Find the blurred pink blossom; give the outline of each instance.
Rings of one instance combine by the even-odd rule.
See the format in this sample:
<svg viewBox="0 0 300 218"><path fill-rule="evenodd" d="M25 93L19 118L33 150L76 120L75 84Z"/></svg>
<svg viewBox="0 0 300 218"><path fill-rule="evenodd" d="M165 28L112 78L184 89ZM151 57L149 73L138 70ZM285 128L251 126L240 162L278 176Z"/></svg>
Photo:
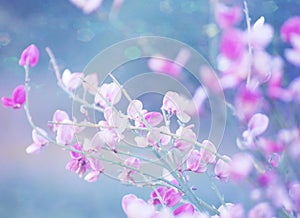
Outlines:
<svg viewBox="0 0 300 218"><path fill-rule="evenodd" d="M244 86L239 87L239 91L236 96L235 100L235 104L236 113L239 119L246 121L249 120L254 113L257 112L262 105L262 98L260 92L256 89L250 88L248 88Z"/></svg>
<svg viewBox="0 0 300 218"><path fill-rule="evenodd" d="M217 3L216 7L215 8L215 18L218 25L223 29L229 28L236 24L237 24L241 21L242 15L242 9L238 6L229 7L222 3Z"/></svg>
<svg viewBox="0 0 300 218"><path fill-rule="evenodd" d="M148 67L153 71L167 74L174 77L178 77L181 74L182 70L182 69L189 59L190 57L190 52L186 49L181 49L177 55L174 61L167 59L163 57L153 57L149 59L148 63Z"/></svg>
<svg viewBox="0 0 300 218"><path fill-rule="evenodd" d="M245 51L245 44L243 34L240 30L236 29L229 29L224 31L222 36L220 44L220 48L221 54L231 60L238 60L242 59L244 51Z"/></svg>
<svg viewBox="0 0 300 218"><path fill-rule="evenodd" d="M103 1L104 0L70 0L70 2L82 10L85 14L89 14L97 10L101 5Z"/></svg>
<svg viewBox="0 0 300 218"><path fill-rule="evenodd" d="M256 205L250 210L248 214L248 218L269 218L273 217L273 211L270 205L266 202L263 202Z"/></svg>
<svg viewBox="0 0 300 218"><path fill-rule="evenodd" d="M282 26L280 32L282 38L286 41L290 43L293 35L297 35L300 36L300 16L294 16L287 20Z"/></svg>
<svg viewBox="0 0 300 218"><path fill-rule="evenodd" d="M263 50L271 41L273 37L274 33L273 27L271 25L267 24L265 24L265 18L262 16L255 22L251 29L249 33L247 31L246 36L246 40L250 42L251 46L255 49Z"/></svg>
<svg viewBox="0 0 300 218"><path fill-rule="evenodd" d="M122 199L122 207L124 211L128 218L152 218L152 217L155 213L155 209L153 205L149 204L148 204L143 200L139 198L132 194L127 194L129 195L125 195Z"/></svg>
<svg viewBox="0 0 300 218"><path fill-rule="evenodd" d="M251 156L249 154L245 153L238 153L234 155L233 155L232 159L229 164L230 164L230 178L235 181L240 181L248 177L251 172L253 168L253 160Z"/></svg>
<svg viewBox="0 0 300 218"><path fill-rule="evenodd" d="M238 204L226 203L225 206L220 206L218 210L220 213L219 217L218 215L212 216L212 218L243 218L245 217L244 213L244 209L242 205L240 204Z"/></svg>

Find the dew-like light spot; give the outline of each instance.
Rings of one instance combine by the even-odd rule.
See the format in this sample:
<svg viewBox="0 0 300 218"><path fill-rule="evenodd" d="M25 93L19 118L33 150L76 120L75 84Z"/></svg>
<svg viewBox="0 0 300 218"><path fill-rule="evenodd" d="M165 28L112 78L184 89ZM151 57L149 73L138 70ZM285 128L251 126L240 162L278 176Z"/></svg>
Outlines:
<svg viewBox="0 0 300 218"><path fill-rule="evenodd" d="M84 42L88 42L94 38L95 34L91 29L87 28L84 28L77 30L77 39L80 41Z"/></svg>
<svg viewBox="0 0 300 218"><path fill-rule="evenodd" d="M7 45L11 42L11 38L9 34L7 32L4 32L0 33L0 48L1 46L5 46Z"/></svg>

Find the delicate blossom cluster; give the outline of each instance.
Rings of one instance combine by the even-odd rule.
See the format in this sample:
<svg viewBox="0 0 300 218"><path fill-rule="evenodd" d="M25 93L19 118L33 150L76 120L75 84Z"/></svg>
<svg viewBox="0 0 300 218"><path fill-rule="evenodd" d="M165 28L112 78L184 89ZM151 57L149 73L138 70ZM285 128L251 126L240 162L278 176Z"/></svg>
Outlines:
<svg viewBox="0 0 300 218"><path fill-rule="evenodd" d="M49 54L60 87L75 101L82 104L81 111L84 118L70 116L67 111L56 110L48 124L48 131L35 125L32 121L27 100L29 92L29 69L39 63L39 49L33 44L28 46L21 55L18 63L25 68L25 85L19 85L14 89L11 97L2 97L1 101L4 106L16 109L24 107L28 120L33 128L32 133L33 143L26 148L26 152L30 154L40 153L47 145L55 145L70 152L70 159L65 168L89 182L96 182L102 173L106 173L109 165L117 166L117 178L123 183L141 186L149 185L153 190L147 202L132 194L125 195L122 200L122 207L128 218L244 218L270 218L283 214L287 217L300 217L300 184L298 167L300 156L300 128L297 122L288 123L285 119L291 119L275 114L283 108L277 106L278 102L286 107L293 105L299 106L300 98L300 77L295 78L284 88L285 71L283 58L268 53L268 47L273 39L275 32L272 26L266 23L263 16L251 25L246 2L245 9L247 29L241 29L237 26L242 20L243 13L241 6L231 6L221 3L215 3L215 19L220 29L219 53L217 61L220 80L216 81L211 75L210 69L205 66L200 67L199 72L205 86L197 88L192 99L173 91L168 91L163 96L159 111L148 111L141 99L132 99L113 75L109 74L111 82L99 84L99 79L96 72L88 75L66 69L60 74L53 55ZM200 140L197 135L193 118L196 112L202 115L206 113L204 105L207 99L205 88L211 89L215 93L228 92L227 104L239 124L241 130L234 143L239 151L234 154L220 154L215 144L207 139ZM243 181L250 181L250 210L241 203L227 202L214 187L220 201L219 206L212 206L194 192L189 179L190 174L206 175L212 180L237 184ZM281 27L280 36L291 47L285 50L285 58L293 65L300 67L300 17L296 16L286 21ZM149 58L148 67L156 72L164 73L179 79L184 65L190 59L190 53L182 48L174 62L160 57ZM101 6L102 1L86 1L70 0L86 13L91 13ZM93 123L90 118L90 113L86 108L92 109L102 114ZM121 111L117 105L124 97L129 102L125 111ZM161 175L151 174L150 167L160 167ZM87 129L94 129L93 133L87 138L80 135ZM84 96L75 95L76 89L83 89ZM117 5L121 6L122 1L113 1ZM286 173L284 169L289 169L292 173ZM106 158L109 152L111 159ZM222 87L216 86L217 81Z"/></svg>

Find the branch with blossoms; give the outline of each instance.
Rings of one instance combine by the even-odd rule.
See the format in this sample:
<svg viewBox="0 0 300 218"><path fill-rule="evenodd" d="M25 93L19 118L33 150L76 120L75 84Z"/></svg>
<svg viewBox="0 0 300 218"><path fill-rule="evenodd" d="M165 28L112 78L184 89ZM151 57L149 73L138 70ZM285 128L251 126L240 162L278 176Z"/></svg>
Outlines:
<svg viewBox="0 0 300 218"><path fill-rule="evenodd" d="M220 50L217 60L222 90L216 89L215 81L207 75L210 69L205 65L199 69L204 84L197 89L192 100L176 92L168 91L163 98L160 111L148 111L141 100L132 98L113 74L108 73L112 82L100 84L96 73L86 75L66 69L61 73L51 49L46 48L59 86L73 101L80 105L80 117L70 116L66 111L56 110L48 124L49 130L42 129L35 124L30 113L30 69L39 63L39 49L33 44L27 47L20 56L19 64L25 69L25 82L14 89L11 97L2 97L2 104L6 107L17 109L24 107L28 121L32 128L32 137L33 143L26 148L26 153L37 154L50 145L57 146L63 150L70 152L70 160L65 167L90 183L97 181L102 174L112 174L123 183L141 187L148 186L153 189L147 202L132 194L125 195L122 200L123 209L128 218L197 218L202 217L225 218L260 217L300 217L300 172L298 168L300 156L300 137L296 119L292 124L286 122L293 114L282 115L278 102L287 107L299 104L300 88L300 79L296 78L290 82L288 86L283 86L284 70L284 62L282 58L268 53L268 46L272 40L274 33L273 27L265 22L264 17L259 18L252 26L246 1L244 7L247 29L243 30L236 27L242 19L242 8L238 6L228 6L222 3L215 3L215 19L221 31ZM228 94L227 105L242 128L241 135L236 137L235 143L240 151L234 154L220 154L214 144L206 139L199 143L195 130L193 115L197 113L204 114L206 97L204 87L209 87L212 91ZM285 22L281 29L281 38L293 47L285 50L285 59L295 66L300 66L300 27L300 17L293 17ZM227 202L213 180L225 183L247 181L252 197L250 205ZM189 180L190 173L207 175L211 182L211 187L219 201L219 205L212 205L197 195ZM150 69L176 77L182 73L182 68L172 61L154 58L150 58L148 65ZM175 59L183 63L188 62L189 56L185 50L181 50ZM126 111L121 111L117 106L123 97L128 103ZM78 4L82 1L71 1ZM98 5L102 1L95 1Z"/></svg>

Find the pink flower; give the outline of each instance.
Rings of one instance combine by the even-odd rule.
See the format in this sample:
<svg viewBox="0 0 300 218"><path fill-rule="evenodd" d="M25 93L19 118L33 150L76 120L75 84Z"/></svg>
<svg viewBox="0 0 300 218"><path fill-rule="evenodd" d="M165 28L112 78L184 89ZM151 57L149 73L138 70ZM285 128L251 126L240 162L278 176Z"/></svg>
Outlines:
<svg viewBox="0 0 300 218"><path fill-rule="evenodd" d="M83 74L81 73L71 73L69 69L67 69L63 72L62 77L62 82L65 87L70 91L72 91L79 87L81 85L82 81Z"/></svg>
<svg viewBox="0 0 300 218"><path fill-rule="evenodd" d="M270 79L271 75L272 61L272 57L266 52L262 50L258 50L258 51L253 52L252 63L253 70L252 71L252 81L254 78L258 81L256 82L262 83L266 82Z"/></svg>
<svg viewBox="0 0 300 218"><path fill-rule="evenodd" d="M292 99L292 93L287 89L282 88L283 74L284 70L283 69L284 66L283 61L280 57L274 57L272 61L271 76L268 82L268 88L267 93L270 98L275 99L273 98L278 99L288 102Z"/></svg>
<svg viewBox="0 0 300 218"><path fill-rule="evenodd" d="M133 179L132 175L136 174L136 171L131 169L130 170L130 168L134 168L138 170L139 168L140 170L140 160L138 158L130 157L124 161L125 166L126 166L131 167L129 168L127 168L125 167L124 169L118 177L122 183L126 183L128 181L134 181L134 177Z"/></svg>
<svg viewBox="0 0 300 218"><path fill-rule="evenodd" d="M61 123L65 120L69 120L69 118L68 114L64 111L60 110L56 110L53 116L52 122L57 123ZM51 126L53 131L56 132L58 128L61 125L59 124L52 124Z"/></svg>
<svg viewBox="0 0 300 218"><path fill-rule="evenodd" d="M155 147L164 146L168 145L171 139L171 137L170 136L166 134L162 134L161 132L165 132L168 133L169 131L169 130L166 126L162 126L158 128L152 128L151 131L148 132L147 136L147 140L148 144L153 146Z"/></svg>
<svg viewBox="0 0 300 218"><path fill-rule="evenodd" d="M170 208L164 207L159 211L156 211L155 215L151 218L175 218L173 215L173 214Z"/></svg>
<svg viewBox="0 0 300 218"><path fill-rule="evenodd" d="M157 112L148 112L144 115L144 119L148 122L147 123L152 126L156 126L160 124L163 119L163 117L161 113ZM141 125L144 126L144 124Z"/></svg>
<svg viewBox="0 0 300 218"><path fill-rule="evenodd" d="M286 49L285 52L285 56L288 61L296 66L300 67L300 35L292 35L291 38L291 45L294 47L291 49Z"/></svg>
<svg viewBox="0 0 300 218"><path fill-rule="evenodd" d="M73 140L76 129L75 128L72 124L72 122L68 120L63 120L63 123L67 123L63 125L59 125L57 129L56 141L58 144L65 145L69 145Z"/></svg>
<svg viewBox="0 0 300 218"><path fill-rule="evenodd" d="M254 49L264 49L271 41L273 37L274 31L271 25L267 24L265 24L265 18L262 16L255 22L249 34L247 33L246 35L247 41L248 39L251 45Z"/></svg>
<svg viewBox="0 0 300 218"><path fill-rule="evenodd" d="M116 143L117 143L119 139L117 133L114 131L110 129L105 128L95 134L92 140L92 146L97 149L101 148L102 146L107 145L114 151L116 152Z"/></svg>
<svg viewBox="0 0 300 218"><path fill-rule="evenodd" d="M242 11L240 7L239 6L229 7L224 4L220 3L217 3L215 10L215 16L217 24L223 29L229 28L236 24L240 22L242 14Z"/></svg>
<svg viewBox="0 0 300 218"><path fill-rule="evenodd" d="M244 139L244 145L248 148L256 148L256 144L254 144L254 139L258 136L259 136L265 132L268 126L269 122L269 118L265 115L260 113L255 113L251 118L248 123L248 129L243 132L242 135ZM243 144L239 147L243 148Z"/></svg>
<svg viewBox="0 0 300 218"><path fill-rule="evenodd" d="M261 107L262 103L262 98L260 93L255 89L249 88L242 86L239 90L239 91L235 99L235 105L236 111L238 118L245 121L249 120L252 115Z"/></svg>
<svg viewBox="0 0 300 218"><path fill-rule="evenodd" d="M296 77L289 85L288 89L290 92L292 96L292 100L296 102L300 102L300 77Z"/></svg>
<svg viewBox="0 0 300 218"><path fill-rule="evenodd" d="M262 138L259 138L257 143L260 148L265 152L265 154L279 153L283 152L284 148L285 148L284 144L278 141L274 141L264 138L260 137Z"/></svg>
<svg viewBox="0 0 300 218"><path fill-rule="evenodd" d="M215 146L212 142L208 140L204 140L202 143L202 144L204 147L205 148L201 148L200 151L201 157L203 162L212 164L213 163L214 163L216 159L216 154L215 156L216 151L217 151Z"/></svg>
<svg viewBox="0 0 300 218"><path fill-rule="evenodd" d="M84 179L89 182L93 182L97 181L100 175L104 170L104 169L100 161L100 160L93 158L89 160L91 171L86 175Z"/></svg>
<svg viewBox="0 0 300 218"><path fill-rule="evenodd" d="M113 83L108 84L104 83L98 90L95 96L95 103L99 104L101 107L105 108L109 106L109 104L113 105L117 104L120 100L122 95L121 94L121 90L119 86L117 84Z"/></svg>
<svg viewBox="0 0 300 218"><path fill-rule="evenodd" d="M262 187L266 187L273 183L275 183L277 179L276 175L272 172L271 171L267 171L267 172L260 174L259 174L257 179L260 186Z"/></svg>
<svg viewBox="0 0 300 218"><path fill-rule="evenodd" d="M219 209L218 209L220 213L220 218L244 218L244 210L242 205L241 204L237 204L235 205L231 203L226 203L224 208L223 204Z"/></svg>
<svg viewBox="0 0 300 218"><path fill-rule="evenodd" d="M151 193L151 196L149 202L154 205L162 204L162 203L168 207L172 207L174 206L180 201L182 194L175 189L173 188L169 188L162 186L161 186ZM158 192L159 196L157 194ZM162 200L163 202L160 201Z"/></svg>
<svg viewBox="0 0 300 218"><path fill-rule="evenodd" d="M280 33L281 33L281 37L286 41L290 43L293 35L300 35L300 16L294 16L286 21L281 28Z"/></svg>
<svg viewBox="0 0 300 218"><path fill-rule="evenodd" d="M202 112L203 114L204 107L204 103L207 98L207 96L203 87L199 86L201 87L198 87L194 94L193 99L194 104L196 108L195 107L196 111L193 113L197 112L201 114Z"/></svg>
<svg viewBox="0 0 300 218"><path fill-rule="evenodd" d="M191 151L191 153L188 158L186 162L186 169L194 172L201 173L205 172L207 168L206 166L207 164L202 162L201 159L201 155L199 151L194 149L194 150Z"/></svg>
<svg viewBox="0 0 300 218"><path fill-rule="evenodd" d="M146 127L146 125L144 122L146 121L148 125L152 126L156 126L161 123L161 122L163 119L163 117L161 113L157 112L148 112L147 110L143 109L143 105L141 101L137 100L133 100L129 105L127 109L127 114L129 118L135 121L135 126L142 127Z"/></svg>
<svg viewBox="0 0 300 218"><path fill-rule="evenodd" d="M214 92L215 93L221 93L223 90L220 83L219 79L216 75L212 68L206 65L202 65L200 68L199 73L201 77L201 81L206 88L210 91Z"/></svg>
<svg viewBox="0 0 300 218"><path fill-rule="evenodd" d="M29 64L30 67L34 67L38 62L39 58L39 51L37 47L33 44L29 45L22 53L19 61L19 65L24 66L27 64Z"/></svg>
<svg viewBox="0 0 300 218"><path fill-rule="evenodd" d="M154 57L149 59L148 63L148 67L153 71L167 74L174 77L178 77L181 73L183 67L189 59L190 57L190 52L186 49L181 49L178 54L174 61L175 62L166 59L162 57Z"/></svg>
<svg viewBox="0 0 300 218"><path fill-rule="evenodd" d="M230 175L230 164L229 164L231 160L228 156L224 155L223 158L227 159L229 161L227 162L221 159L219 159L216 163L214 170L215 174L219 180L220 179L222 181L227 181Z"/></svg>
<svg viewBox="0 0 300 218"><path fill-rule="evenodd" d="M104 111L104 116L106 120L107 121L101 121L98 123L104 126L106 126L109 128L101 128L102 130L107 132L107 131L111 132L108 134L110 135L117 138L114 139L117 141L123 139L124 137L123 133L126 129L128 125L128 119L125 115L120 112L118 112L109 107L106 107Z"/></svg>
<svg viewBox="0 0 300 218"><path fill-rule="evenodd" d="M253 166L253 161L251 156L245 153L238 153L233 156L231 161L230 164L230 178L234 180L235 181L240 181L248 177L252 170Z"/></svg>
<svg viewBox="0 0 300 218"><path fill-rule="evenodd" d="M250 210L248 214L248 218L262 218L273 217L273 213L272 209L268 203L264 202L258 204Z"/></svg>
<svg viewBox="0 0 300 218"><path fill-rule="evenodd" d="M1 98L2 104L6 107L11 107L15 109L21 108L21 107L26 101L26 91L25 86L21 85L19 85L14 89L12 94L12 98L3 97Z"/></svg>
<svg viewBox="0 0 300 218"><path fill-rule="evenodd" d="M37 127L37 129L33 129L32 134L33 143L29 146L26 149L26 153L31 154L35 154L40 152L43 147L47 145L49 141L46 139L48 136L46 131L42 129Z"/></svg>
<svg viewBox="0 0 300 218"><path fill-rule="evenodd" d="M170 75L174 77L178 77L180 74L182 70L182 67L171 61L162 58L152 57L154 58L150 58L148 62L148 66L152 71L157 72L164 73Z"/></svg>
<svg viewBox="0 0 300 218"><path fill-rule="evenodd" d="M170 91L166 93L163 99L163 104L162 109L167 111L169 114L170 115L176 115L179 120L184 123L189 122L190 118L190 115L188 114L189 110L189 108L193 107L193 102L189 100L175 92Z"/></svg>
<svg viewBox="0 0 300 218"><path fill-rule="evenodd" d="M175 216L179 216L179 215L184 217L184 215L188 216L189 215L193 215L195 210L193 205L189 203L186 203L182 205L175 209L173 213Z"/></svg>
<svg viewBox="0 0 300 218"><path fill-rule="evenodd" d="M84 89L85 89L90 93L93 95L96 95L97 91L98 83L98 75L95 73L91 73L93 74L90 74L85 77L84 77L82 85L83 85Z"/></svg>
<svg viewBox="0 0 300 218"><path fill-rule="evenodd" d="M293 49L286 49L284 54L285 54L286 59L291 63L296 66L299 67L300 67L300 48L299 50Z"/></svg>
<svg viewBox="0 0 300 218"><path fill-rule="evenodd" d="M248 123L248 128L247 130L243 132L243 136L246 137L256 137L264 133L266 130L269 124L269 119L266 115L259 113L255 113L250 119Z"/></svg>
<svg viewBox="0 0 300 218"><path fill-rule="evenodd" d="M124 211L127 216L127 218L152 218L152 217L155 213L155 209L152 204L147 204L144 200L137 198L135 195L131 194L127 194L129 195L125 195L122 199L122 207Z"/></svg>
<svg viewBox="0 0 300 218"><path fill-rule="evenodd" d="M143 103L141 101L137 100L134 100L128 105L127 110L127 114L130 120L131 119L133 120L140 119L140 115L142 115L146 113L147 111L143 109Z"/></svg>
<svg viewBox="0 0 300 218"><path fill-rule="evenodd" d="M222 54L226 57L231 60L239 60L242 58L245 48L245 43L244 41L242 32L236 29L229 29L224 32L221 39L220 50Z"/></svg>
<svg viewBox="0 0 300 218"><path fill-rule="evenodd" d="M66 168L68 170L76 173L81 179L88 169L92 169L91 168L88 158L87 160L84 155L85 154L79 153L83 151L82 145L80 144L76 144L72 146L77 152L74 151L70 152L70 153L72 160L71 160L67 163Z"/></svg>
<svg viewBox="0 0 300 218"><path fill-rule="evenodd" d="M293 202L294 206L297 210L299 213L300 211L300 183L296 182L295 182L291 184L289 188L289 195L291 198Z"/></svg>
<svg viewBox="0 0 300 218"><path fill-rule="evenodd" d="M181 126L177 129L176 134L179 138L175 140L174 144L176 148L177 148L182 151L183 151L192 147L193 145L194 144L189 141L194 141L198 140L196 134L192 131L193 125L189 125L191 126L183 127ZM188 141L186 141L186 140L190 140ZM186 139L184 140L181 139Z"/></svg>

